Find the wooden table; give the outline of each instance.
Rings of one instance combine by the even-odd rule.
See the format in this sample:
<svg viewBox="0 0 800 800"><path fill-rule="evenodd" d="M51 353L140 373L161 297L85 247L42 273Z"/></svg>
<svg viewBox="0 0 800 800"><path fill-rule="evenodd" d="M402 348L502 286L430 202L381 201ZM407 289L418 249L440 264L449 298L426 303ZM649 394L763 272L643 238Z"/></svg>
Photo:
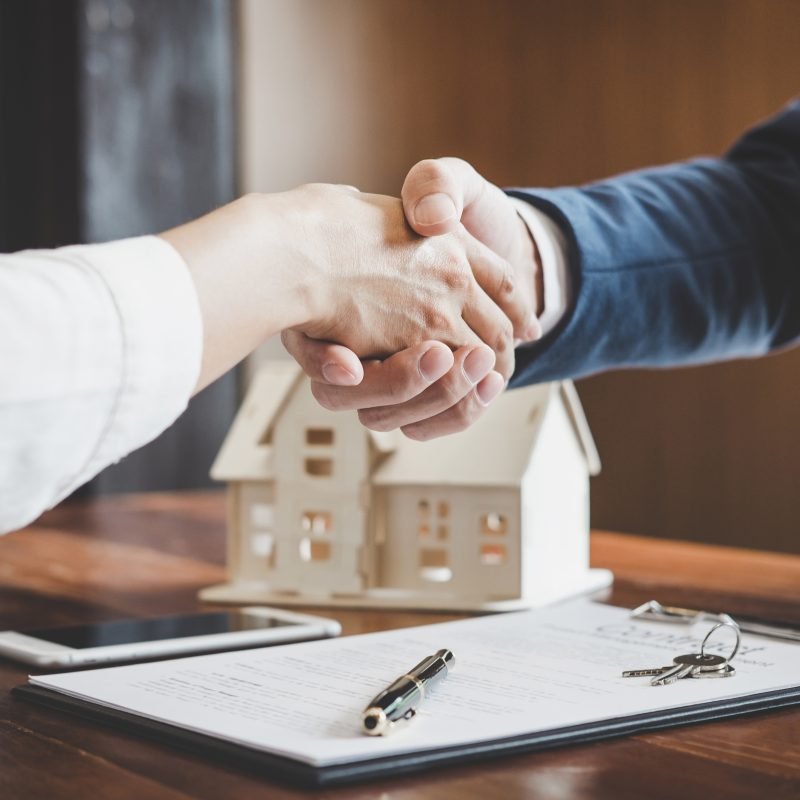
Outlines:
<svg viewBox="0 0 800 800"><path fill-rule="evenodd" d="M222 579L224 554L224 499L218 492L127 496L59 508L25 531L0 539L0 630L77 623L146 614L152 615L197 609L196 590ZM626 798L800 798L800 710L790 710L559 749L316 793L316 797L402 799L407 798ZM25 680L26 668L0 660L0 796L5 800L76 798L209 798L289 798L304 795L258 775L171 749L163 749L138 737L12 699L7 690ZM654 597L670 603L723 608L733 613L757 613L800 622L800 557L595 532L592 544L592 562L617 573L612 602L629 606ZM424 613L335 611L347 634L441 621L454 616Z"/></svg>

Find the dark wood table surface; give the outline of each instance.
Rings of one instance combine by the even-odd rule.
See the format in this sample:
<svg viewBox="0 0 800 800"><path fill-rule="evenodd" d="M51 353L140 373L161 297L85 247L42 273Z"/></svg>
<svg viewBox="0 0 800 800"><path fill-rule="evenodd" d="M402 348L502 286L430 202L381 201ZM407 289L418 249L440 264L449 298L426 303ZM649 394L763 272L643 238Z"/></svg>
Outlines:
<svg viewBox="0 0 800 800"><path fill-rule="evenodd" d="M58 508L27 529L0 539L0 630L197 610L196 590L221 579L224 573L224 495L209 493L131 495ZM414 776L315 792L315 797L403 799L410 798L670 798L800 798L800 708L729 720L431 771ZM11 698L10 688L25 681L28 669L0 659L0 797L4 800L79 798L208 798L290 798L308 794L273 783L267 776L150 743L145 739ZM592 564L613 569L617 578L610 602L632 606L650 598L697 607L718 607L734 613L753 613L800 622L800 557L595 532L592 543ZM456 616L426 613L312 609L312 613L338 617L346 635L452 619Z"/></svg>

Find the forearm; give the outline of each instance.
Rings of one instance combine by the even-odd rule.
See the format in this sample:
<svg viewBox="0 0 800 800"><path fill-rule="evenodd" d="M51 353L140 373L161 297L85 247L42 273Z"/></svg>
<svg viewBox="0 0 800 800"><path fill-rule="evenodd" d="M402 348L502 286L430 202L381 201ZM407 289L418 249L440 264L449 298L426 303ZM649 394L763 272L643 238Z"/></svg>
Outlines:
<svg viewBox="0 0 800 800"><path fill-rule="evenodd" d="M202 360L195 391L199 391L236 364L261 344L284 329L304 325L314 314L315 284L313 266L320 261L312 257L310 240L301 230L311 212L301 191L280 194L246 196L203 217L161 234L162 238L175 248L187 265L195 287L203 325Z"/></svg>
<svg viewBox="0 0 800 800"><path fill-rule="evenodd" d="M518 369L512 383L520 384L583 375L620 366L667 366L759 355L800 338L800 109L794 107L766 126L751 133L724 159L709 159L626 175L583 188L513 192L557 219L569 242L573 303L550 337L517 353Z"/></svg>

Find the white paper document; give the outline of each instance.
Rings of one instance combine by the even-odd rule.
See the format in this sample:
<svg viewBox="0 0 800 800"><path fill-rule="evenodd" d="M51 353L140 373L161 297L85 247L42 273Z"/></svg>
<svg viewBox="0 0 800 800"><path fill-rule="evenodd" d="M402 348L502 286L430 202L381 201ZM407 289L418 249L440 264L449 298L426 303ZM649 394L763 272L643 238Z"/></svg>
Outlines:
<svg viewBox="0 0 800 800"><path fill-rule="evenodd" d="M153 663L31 678L30 683L96 703L321 767L403 753L486 741L796 687L800 684L800 646L743 634L734 678L684 679L668 686L652 687L647 678L621 678L621 670L669 665L676 654L695 652L710 625L687 626L631 620L628 610L582 600L551 609L514 613L358 636ZM456 666L422 705L417 717L404 730L388 737L365 737L360 731L361 713L373 696L424 658L443 647L455 653ZM731 630L721 629L709 643L708 652L729 653L732 643Z"/></svg>

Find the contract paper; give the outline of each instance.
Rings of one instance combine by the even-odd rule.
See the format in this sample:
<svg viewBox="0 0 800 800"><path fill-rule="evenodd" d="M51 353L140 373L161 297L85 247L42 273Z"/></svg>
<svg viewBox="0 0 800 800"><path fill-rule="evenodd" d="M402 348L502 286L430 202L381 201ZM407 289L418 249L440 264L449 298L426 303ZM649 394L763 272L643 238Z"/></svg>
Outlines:
<svg viewBox="0 0 800 800"><path fill-rule="evenodd" d="M97 670L30 678L31 683L84 700L320 767L416 751L469 744L753 695L800 685L800 646L743 634L734 677L719 679L683 679L671 685L652 687L648 679L621 678L622 670L669 665L676 654L695 652L710 625L687 626L631 620L628 610L582 600L549 609L499 615L358 636ZM444 647L454 651L456 666L422 705L415 720L390 737L367 737L360 732L361 712L374 695L425 657ZM720 629L710 641L708 651L726 654L732 647L731 630Z"/></svg>

